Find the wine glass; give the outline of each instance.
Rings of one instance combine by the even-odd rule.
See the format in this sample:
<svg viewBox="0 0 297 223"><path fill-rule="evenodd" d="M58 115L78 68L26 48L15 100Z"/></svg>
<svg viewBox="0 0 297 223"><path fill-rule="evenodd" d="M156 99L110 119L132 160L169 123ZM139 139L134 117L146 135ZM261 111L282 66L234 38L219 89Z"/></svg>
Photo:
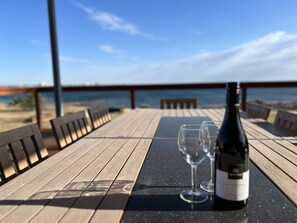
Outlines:
<svg viewBox="0 0 297 223"><path fill-rule="evenodd" d="M208 140L206 140L204 144L205 146L205 151L210 160L210 165L211 175L210 180L206 181L204 181L200 184L200 188L208 192L214 192L214 185L213 181L214 175L214 165L215 151L216 141L219 129L220 125L221 127L221 122L219 121L214 121L216 122L210 121L203 121L201 125L207 127L209 135L207 136L209 137Z"/></svg>
<svg viewBox="0 0 297 223"><path fill-rule="evenodd" d="M191 203L200 203L206 201L208 197L206 193L197 187L197 166L205 159L206 155L204 151L204 147L205 147L204 143L208 135L208 131L206 126L196 125L191 125L185 124L180 127L178 138L178 147L180 151L182 156L191 166L191 179L192 189L188 190L185 190L180 193L180 197L185 201Z"/></svg>

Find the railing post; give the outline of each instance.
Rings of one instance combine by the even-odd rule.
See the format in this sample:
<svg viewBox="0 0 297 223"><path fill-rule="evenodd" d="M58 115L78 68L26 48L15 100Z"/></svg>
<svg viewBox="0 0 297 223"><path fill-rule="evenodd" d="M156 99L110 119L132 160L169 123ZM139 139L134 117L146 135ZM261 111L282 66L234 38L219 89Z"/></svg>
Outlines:
<svg viewBox="0 0 297 223"><path fill-rule="evenodd" d="M40 129L41 130L43 126L42 125L41 109L41 105L40 101L39 92L37 91L34 92L35 100L35 105L36 115L37 123Z"/></svg>
<svg viewBox="0 0 297 223"><path fill-rule="evenodd" d="M135 109L135 100L136 102L135 97L135 90L134 89L130 89L130 94L131 108L134 109Z"/></svg>
<svg viewBox="0 0 297 223"><path fill-rule="evenodd" d="M242 110L245 111L246 111L246 104L247 100L246 102L247 96L247 88L244 84L242 87Z"/></svg>

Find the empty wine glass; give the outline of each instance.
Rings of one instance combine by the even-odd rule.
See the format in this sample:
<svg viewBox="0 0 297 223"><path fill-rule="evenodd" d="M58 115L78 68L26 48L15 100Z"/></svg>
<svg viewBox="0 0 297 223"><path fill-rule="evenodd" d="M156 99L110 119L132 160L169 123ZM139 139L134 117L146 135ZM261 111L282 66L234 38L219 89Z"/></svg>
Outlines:
<svg viewBox="0 0 297 223"><path fill-rule="evenodd" d="M215 149L216 141L219 129L220 125L221 127L221 122L217 121L216 122L210 121L203 121L201 125L207 127L209 135L209 139L205 141L205 151L210 160L210 170L211 174L210 176L210 180L206 181L204 181L200 184L200 188L208 192L214 192L214 185L213 181L214 175L214 167Z"/></svg>
<svg viewBox="0 0 297 223"><path fill-rule="evenodd" d="M185 201L191 203L200 203L206 201L208 197L206 193L197 187L197 166L205 159L206 155L204 151L204 147L205 147L204 143L208 136L208 131L206 126L196 125L186 125L181 126L179 131L178 140L178 147L180 152L183 157L191 166L191 179L192 189L188 190L185 190L180 193L180 197Z"/></svg>

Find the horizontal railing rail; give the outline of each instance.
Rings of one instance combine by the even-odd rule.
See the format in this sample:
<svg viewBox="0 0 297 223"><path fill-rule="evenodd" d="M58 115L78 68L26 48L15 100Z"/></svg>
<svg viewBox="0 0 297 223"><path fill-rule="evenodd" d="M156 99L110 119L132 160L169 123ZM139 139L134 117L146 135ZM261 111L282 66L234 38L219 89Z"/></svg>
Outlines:
<svg viewBox="0 0 297 223"><path fill-rule="evenodd" d="M63 92L78 91L130 91L130 98L131 108L135 110L136 104L136 95L135 91L142 90L175 90L198 89L222 89L226 87L226 83L186 83L182 84L150 84L128 85L107 85L85 86L63 86L62 89ZM40 104L39 93L46 92L53 92L53 87L0 87L0 96L4 96L9 95L25 93L34 93L35 95L36 116L38 124L42 129L41 122L41 106ZM290 87L297 88L297 81L290 81L274 82L241 82L241 88L242 92L241 97L242 109L246 111L246 108L248 89L257 88L286 88Z"/></svg>

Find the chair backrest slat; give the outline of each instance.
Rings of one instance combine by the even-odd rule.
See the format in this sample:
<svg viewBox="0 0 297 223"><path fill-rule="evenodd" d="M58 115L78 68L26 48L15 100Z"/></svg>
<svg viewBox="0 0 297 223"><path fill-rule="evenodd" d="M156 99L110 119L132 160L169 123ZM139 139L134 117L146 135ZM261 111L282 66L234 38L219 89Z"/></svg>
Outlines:
<svg viewBox="0 0 297 223"><path fill-rule="evenodd" d="M67 125L65 124L66 125L62 125L61 128L63 132L63 136L65 137L65 140L67 144L71 144L73 142L71 141L75 141L70 137L72 137L71 132L69 130Z"/></svg>
<svg viewBox="0 0 297 223"><path fill-rule="evenodd" d="M85 112L83 111L73 113L64 115L65 116L58 117L50 121L54 134L60 150L71 144L86 135L91 132L91 129L88 123Z"/></svg>
<svg viewBox="0 0 297 223"><path fill-rule="evenodd" d="M75 130L76 128L76 133L78 138L81 138L83 135L80 123L79 124L79 120L75 120L74 122Z"/></svg>
<svg viewBox="0 0 297 223"><path fill-rule="evenodd" d="M24 151L28 159L28 161L31 167L32 166L36 164L39 163L39 158L36 152L34 143L33 142L31 138L32 137L27 137L22 140L22 141L24 149Z"/></svg>
<svg viewBox="0 0 297 223"><path fill-rule="evenodd" d="M297 134L297 114L282 110L278 110L277 113L274 123L276 125L285 129L290 132Z"/></svg>
<svg viewBox="0 0 297 223"><path fill-rule="evenodd" d="M169 98L165 99L161 99L160 102L160 108L163 109L184 109L197 108L198 106L198 99L194 98Z"/></svg>
<svg viewBox="0 0 297 223"><path fill-rule="evenodd" d="M17 172L15 168L14 169L14 164L11 157L9 149L7 146L0 146L0 165L1 183L2 183L16 176L17 174Z"/></svg>
<svg viewBox="0 0 297 223"><path fill-rule="evenodd" d="M90 118L93 129L97 129L111 120L111 118L109 114L109 110L106 102L104 101L99 101L96 106L92 107L88 109L88 113Z"/></svg>
<svg viewBox="0 0 297 223"><path fill-rule="evenodd" d="M28 164L26 156L24 152L24 148L22 146L20 141L15 141L17 142L11 142L13 143L9 144L12 154L13 157L15 161L18 172L21 173L28 169L29 168L29 164Z"/></svg>
<svg viewBox="0 0 297 223"><path fill-rule="evenodd" d="M267 120L269 116L271 109L268 107L267 106L256 103L248 103L247 108L247 113L255 117L260 118Z"/></svg>
<svg viewBox="0 0 297 223"><path fill-rule="evenodd" d="M87 128L86 124L85 124L84 120L80 119L79 121L78 119L80 127L82 134L83 135L87 134L88 133L86 128Z"/></svg>
<svg viewBox="0 0 297 223"><path fill-rule="evenodd" d="M45 159L48 158L48 152L43 143L42 136L37 124L32 124L30 125L14 129L4 132L0 134L0 159L1 181L5 182L10 179L21 173Z"/></svg>
<svg viewBox="0 0 297 223"><path fill-rule="evenodd" d="M75 127L74 128L74 123L70 122L70 123L67 124L69 125L65 125L65 128L67 128L70 130L66 130L69 132L69 136L70 136L72 140L69 142L69 144L73 141L77 140L78 138ZM64 134L67 138L67 134L64 133Z"/></svg>
<svg viewBox="0 0 297 223"><path fill-rule="evenodd" d="M48 158L49 155L47 149L44 144L41 132L37 124L32 124L31 127L33 134L34 137L31 137L36 149L37 153L37 155L41 161Z"/></svg>

